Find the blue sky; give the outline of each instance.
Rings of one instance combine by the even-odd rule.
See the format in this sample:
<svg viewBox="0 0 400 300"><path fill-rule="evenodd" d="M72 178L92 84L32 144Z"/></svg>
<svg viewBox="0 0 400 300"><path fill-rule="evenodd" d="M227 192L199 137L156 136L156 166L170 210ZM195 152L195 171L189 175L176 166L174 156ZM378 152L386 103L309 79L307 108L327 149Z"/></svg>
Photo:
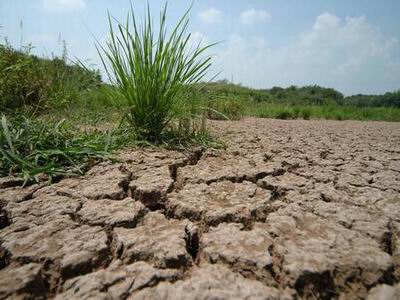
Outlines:
<svg viewBox="0 0 400 300"><path fill-rule="evenodd" d="M205 0L194 0L191 16L190 28L194 41L201 40L206 43L221 41L219 45L212 50L214 57L213 73L221 72L218 78L226 78L245 85L260 88L269 88L273 86L306 85L316 84L335 88L346 94L367 93L381 93L400 89L400 0L394 0L221 0L217 1ZM16 47L31 42L35 47L34 52L39 55L48 56L61 53L60 37L67 41L69 58L77 57L96 67L101 68L94 45L92 33L101 41L107 40L107 10L118 19L124 19L130 5L128 0L0 0L0 38L3 42L5 36ZM190 5L191 1L183 0L169 0L169 21L173 24ZM166 1L150 0L150 5L155 18ZM147 1L131 0L138 14L142 13Z"/></svg>

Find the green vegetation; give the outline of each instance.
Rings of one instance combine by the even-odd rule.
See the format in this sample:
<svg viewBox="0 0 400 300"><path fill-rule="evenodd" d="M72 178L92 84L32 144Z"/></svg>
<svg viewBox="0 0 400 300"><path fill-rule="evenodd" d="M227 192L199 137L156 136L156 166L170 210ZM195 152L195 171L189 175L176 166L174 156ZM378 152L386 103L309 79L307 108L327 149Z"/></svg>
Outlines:
<svg viewBox="0 0 400 300"><path fill-rule="evenodd" d="M387 121L400 121L400 108L384 107L365 107L359 108L351 106L328 105L324 106L307 106L297 105L287 106L279 104L258 103L247 108L246 115L264 118L291 119L321 119L344 120L365 120L378 121L382 120Z"/></svg>
<svg viewBox="0 0 400 300"><path fill-rule="evenodd" d="M110 38L106 46L96 45L111 83L102 82L99 71L88 70L83 64L71 64L67 62L66 46L60 57L40 58L31 54L31 45L17 50L6 44L0 46L0 176L13 175L23 176L26 182L46 179L50 181L61 176L81 174L93 164L101 160L110 158L113 151L128 146L156 145L171 148L185 149L194 145L220 146L210 135L205 126L206 119L237 120L246 115L284 119L300 119L373 120L400 121L400 91L378 95L358 95L347 97L334 89L315 86L278 88L258 90L232 84L225 80L207 83L201 82L211 65L211 58L204 53L211 46L190 48L190 34L186 33L189 21L187 12L171 32L166 32L166 6L160 15L159 27L155 30L148 10L143 25L138 25L132 10L125 23L120 23L109 16Z"/></svg>
<svg viewBox="0 0 400 300"><path fill-rule="evenodd" d="M4 115L1 120L0 133L0 175L5 176L9 174L21 174L26 181L33 179L39 181L39 176L44 174L49 181L60 175L83 173L85 165L88 166L108 155L110 150L114 149L121 145L123 140L120 135L116 135L111 131L106 134L97 131L87 132L82 131L80 132L75 131L73 127L64 120L55 123L40 119L30 120L24 117L15 117L9 120Z"/></svg>
<svg viewBox="0 0 400 300"><path fill-rule="evenodd" d="M65 47L61 57L53 57L53 59L42 59L30 54L32 49L30 45L25 47L19 51L15 50L8 44L0 45L0 111L11 112L15 112L16 109L28 107L35 111L41 111L53 109L59 110L65 108L78 101L82 91L94 89L100 84L101 80L99 73L94 71L89 72L77 66L67 64L67 53Z"/></svg>
<svg viewBox="0 0 400 300"><path fill-rule="evenodd" d="M125 24L117 22L116 31L109 15L109 28L111 37L106 47L99 46L98 51L110 80L116 88L116 98L127 111L125 116L138 138L150 141L161 141L165 129L178 123L178 128L185 128L191 124L184 119L192 119L184 96L191 84L196 83L204 77L211 64L211 56L202 57L203 53L212 45L200 48L200 43L194 50L188 49L191 35L186 33L189 21L188 16L188 10L169 35L166 31L166 15L167 5L160 15L160 25L156 33L152 22L149 7L145 17L143 27L139 27L132 7Z"/></svg>
<svg viewBox="0 0 400 300"><path fill-rule="evenodd" d="M205 114L200 111L200 103L191 99L193 85L203 78L211 64L211 57L202 55L210 46L189 48L190 34L186 33L188 25L188 11L180 20L172 32L166 35L166 6L161 13L158 33L154 30L149 9L143 25L138 25L132 11L124 24L116 22L116 30L109 15L110 39L104 49L100 44L96 45L112 84L102 82L98 71L91 71L81 63L73 65L67 63L66 47L61 56L49 59L39 58L31 54L31 46L16 50L6 43L0 46L0 109L1 115L0 138L0 176L21 175L27 181L47 179L51 181L59 176L84 173L85 169L100 160L109 158L112 151L130 145L154 145L171 148L187 148L196 145L219 146L205 129Z"/></svg>
<svg viewBox="0 0 400 300"><path fill-rule="evenodd" d="M292 86L285 89L277 87L266 90L258 90L228 83L226 80L205 84L200 93L196 97L206 103L211 109L211 112L215 109L224 113L210 113L208 117L216 119L237 119L241 115L246 115L260 117L284 119L325 119L348 120L367 120L400 121L400 91L380 95L370 96L360 95L345 97L339 92L333 89L316 86L312 86L300 87ZM210 99L217 99L216 104L209 100Z"/></svg>

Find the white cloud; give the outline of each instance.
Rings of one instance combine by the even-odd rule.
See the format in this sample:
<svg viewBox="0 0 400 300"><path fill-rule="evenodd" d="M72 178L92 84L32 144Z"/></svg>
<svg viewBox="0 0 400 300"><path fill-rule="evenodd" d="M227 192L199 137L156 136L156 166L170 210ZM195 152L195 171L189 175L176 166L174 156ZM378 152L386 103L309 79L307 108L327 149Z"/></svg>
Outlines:
<svg viewBox="0 0 400 300"><path fill-rule="evenodd" d="M259 21L265 21L270 19L271 17L270 13L266 11L262 10L249 9L251 10L244 11L241 13L239 18L242 24L247 25L251 25Z"/></svg>
<svg viewBox="0 0 400 300"><path fill-rule="evenodd" d="M334 87L347 94L358 93L373 93L399 89L400 67L400 46L397 39L383 36L378 29L369 24L365 17L349 17L341 19L329 13L325 13L316 18L313 26L293 40L288 46L277 48L272 47L262 38L242 37L234 34L229 38L223 51L218 55L217 68L225 69L223 76L230 78L233 74L235 82L239 82L258 87L263 87L318 84L323 86Z"/></svg>
<svg viewBox="0 0 400 300"><path fill-rule="evenodd" d="M42 6L44 10L51 12L66 12L79 11L84 9L85 8L85 4L84 0L42 0Z"/></svg>
<svg viewBox="0 0 400 300"><path fill-rule="evenodd" d="M204 11L199 14L200 19L205 23L211 24L216 23L221 20L222 16L223 16L222 12L217 9L213 8L211 8Z"/></svg>
<svg viewBox="0 0 400 300"><path fill-rule="evenodd" d="M209 42L207 38L202 32L197 31L192 33L191 34L189 42L189 46L191 49L195 49L199 44L201 48L209 44Z"/></svg>

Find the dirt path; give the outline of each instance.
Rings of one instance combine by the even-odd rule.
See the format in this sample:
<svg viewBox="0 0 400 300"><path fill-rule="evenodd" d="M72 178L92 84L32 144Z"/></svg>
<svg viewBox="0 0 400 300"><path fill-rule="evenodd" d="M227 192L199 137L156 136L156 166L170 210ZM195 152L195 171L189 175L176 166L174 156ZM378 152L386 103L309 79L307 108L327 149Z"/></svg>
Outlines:
<svg viewBox="0 0 400 300"><path fill-rule="evenodd" d="M113 299L340 299L400 299L400 136L400 123L313 121L285 121L261 119L247 119L239 122L214 122L212 126L226 142L226 150L199 151L189 154L164 151L138 151L121 154L122 163L111 165L98 165L82 178L64 180L49 187L33 186L21 190L18 180L0 179L0 298Z"/></svg>

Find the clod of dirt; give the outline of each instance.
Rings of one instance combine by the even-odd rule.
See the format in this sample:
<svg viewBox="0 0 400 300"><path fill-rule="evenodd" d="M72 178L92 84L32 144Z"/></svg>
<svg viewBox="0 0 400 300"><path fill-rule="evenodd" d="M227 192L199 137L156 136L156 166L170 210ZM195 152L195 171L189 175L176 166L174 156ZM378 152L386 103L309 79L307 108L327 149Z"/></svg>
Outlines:
<svg viewBox="0 0 400 300"><path fill-rule="evenodd" d="M8 203L9 202L21 202L26 201L32 199L34 193L42 187L41 185L36 184L26 187L23 188L19 186L6 188L2 189L0 187L0 202Z"/></svg>
<svg viewBox="0 0 400 300"><path fill-rule="evenodd" d="M192 258L187 249L186 242L187 238L185 229L190 223L187 221L169 220L162 214L155 212L150 212L143 218L136 228L132 229L120 228L116 228L114 231L116 235L116 240L122 244L123 250L120 258L125 263L131 263L135 261L146 261L151 262L154 266L162 268L180 268L188 266L192 263Z"/></svg>
<svg viewBox="0 0 400 300"><path fill-rule="evenodd" d="M201 260L213 263L223 263L228 265L234 270L242 273L247 277L255 277L270 285L276 284L268 270L272 267L272 258L268 251L269 247L273 244L273 239L265 229L260 227L258 223L254 224L250 231L244 231L242 224L228 224L224 223L215 228L211 228L209 232L204 234L201 239L200 254Z"/></svg>
<svg viewBox="0 0 400 300"><path fill-rule="evenodd" d="M170 269L165 270L157 269L144 262L137 262L130 265L125 265L120 261L116 261L107 268L93 273L77 277L69 280L65 283L56 299L59 300L63 299L67 300L72 299L124 299L130 296L135 292L145 288L151 287L156 285L160 282L166 281L171 282L175 281L182 276L179 271Z"/></svg>
<svg viewBox="0 0 400 300"><path fill-rule="evenodd" d="M167 212L179 218L187 218L193 221L201 221L211 226L215 226L223 222L231 222L247 224L256 219L262 219L266 216L271 196L270 192L265 190L250 182L237 183L233 183L229 181L211 183L210 185L202 184L188 184L181 190L170 194L166 203Z"/></svg>
<svg viewBox="0 0 400 300"><path fill-rule="evenodd" d="M385 216L389 217L393 220L397 220L400 221L400 193L397 193L393 191L386 191L386 192L379 194L382 196L382 200L376 203L376 207L381 210L384 214Z"/></svg>
<svg viewBox="0 0 400 300"><path fill-rule="evenodd" d="M55 220L60 221L64 219L67 223L70 219L69 215L79 209L81 205L81 200L61 196L45 194L31 200L20 203L10 202L6 207L9 219L13 222L13 226L11 230L16 231L21 231L25 228L29 228L33 225L45 225L49 222Z"/></svg>
<svg viewBox="0 0 400 300"><path fill-rule="evenodd" d="M290 173L286 173L280 176L269 176L259 180L257 183L259 186L272 191L278 195L282 195L290 190L294 190L299 191L302 189L313 189L313 182L308 181L306 178L298 176L294 174Z"/></svg>
<svg viewBox="0 0 400 300"><path fill-rule="evenodd" d="M335 290L326 293L325 287L329 282L331 291L334 286L344 290L350 287L361 295L366 292L365 287L373 285L381 281L391 280L389 273L393 268L393 261L390 255L382 250L378 242L355 231L350 230L332 221L320 218L312 214L304 212L295 205L290 205L284 209L269 215L264 228L276 237L274 244L274 254L281 259L281 268L282 272L280 277L283 284L293 284L297 287L300 294L305 296L318 295L323 298L331 298L336 294Z"/></svg>
<svg viewBox="0 0 400 300"><path fill-rule="evenodd" d="M207 157L201 160L195 165L190 165L179 169L177 173L177 185L180 189L186 184L193 184L204 183L209 184L215 182L228 180L234 182L242 182L243 180L247 180L255 182L256 180L273 173L278 164L273 162L265 163L261 156L257 163L252 159L245 159L232 156L218 156L216 157Z"/></svg>
<svg viewBox="0 0 400 300"><path fill-rule="evenodd" d="M382 285L379 285L371 289L368 294L367 300L377 300L375 299L384 300L396 300L400 299L400 283L394 286L384 285L386 284Z"/></svg>
<svg viewBox="0 0 400 300"><path fill-rule="evenodd" d="M380 173L374 175L372 179L372 182L369 186L383 190L393 189L399 193L400 193L400 179L399 172L389 170L385 170L385 171L378 172Z"/></svg>
<svg viewBox="0 0 400 300"><path fill-rule="evenodd" d="M170 170L168 166L164 166L157 168L153 168L140 172L134 174L136 178L129 184L129 189L132 197L140 201L147 207L151 209L155 209L159 208L166 199L167 193L171 191L173 187L174 181L170 174Z"/></svg>
<svg viewBox="0 0 400 300"><path fill-rule="evenodd" d="M19 227L18 222L12 224L1 231L0 238L2 241L2 247L11 254L11 261L23 263L28 262L49 262L59 266L59 271L63 279L90 272L95 268L104 265L110 260L106 234L101 227L77 226L70 220L61 219L50 221L43 225L27 224L23 228Z"/></svg>
<svg viewBox="0 0 400 300"><path fill-rule="evenodd" d="M400 162L398 159L397 161L393 161L389 162L388 169L392 171L400 173Z"/></svg>
<svg viewBox="0 0 400 300"><path fill-rule="evenodd" d="M390 222L390 218L372 209L368 209L368 207L355 207L349 204L343 203L336 203L330 202L330 203L319 201L320 202L313 201L315 202L304 202L302 207L306 207L315 214L323 218L334 220L339 224L354 231L357 231L376 240L378 243L383 244L386 237L390 232L389 228Z"/></svg>
<svg viewBox="0 0 400 300"><path fill-rule="evenodd" d="M340 172L333 170L335 168L329 167L322 167L319 165L315 165L317 166L308 166L299 168L292 172L293 173L306 179L308 183L312 182L327 183L332 182L334 181L336 176L340 175Z"/></svg>
<svg viewBox="0 0 400 300"><path fill-rule="evenodd" d="M127 196L124 187L130 180L130 174L124 171L121 165L109 165L104 164L93 167L84 177L74 178L69 178L51 186L41 189L40 192L34 195L53 194L63 195L76 198L85 197L92 200L107 199L119 200L123 199Z"/></svg>
<svg viewBox="0 0 400 300"><path fill-rule="evenodd" d="M46 298L48 291L45 278L42 273L42 265L35 263L29 263L21 266L13 265L9 266L0 271L0 299L42 299Z"/></svg>
<svg viewBox="0 0 400 300"><path fill-rule="evenodd" d="M121 227L132 228L141 220L148 211L142 203L131 198L127 198L123 200L117 201L107 199L94 201L85 201L77 214L79 220L84 224L95 226Z"/></svg>
<svg viewBox="0 0 400 300"><path fill-rule="evenodd" d="M187 279L178 281L174 283L163 282L152 288L146 288L132 295L131 299L148 299L181 300L190 298L199 300L214 299L228 300L231 299L252 299L256 300L261 299L265 300L274 299L293 299L290 290L279 290L275 288L266 286L259 282L247 279L240 275L231 271L226 267L222 265L206 265L200 268L196 268L192 271Z"/></svg>
<svg viewBox="0 0 400 300"><path fill-rule="evenodd" d="M148 148L144 150L130 150L121 151L118 155L118 159L125 162L127 164L127 168L134 173L139 170L143 170L151 168L157 168L170 165L185 165L190 163L190 157L186 156L181 152L165 150L158 149L156 150Z"/></svg>

